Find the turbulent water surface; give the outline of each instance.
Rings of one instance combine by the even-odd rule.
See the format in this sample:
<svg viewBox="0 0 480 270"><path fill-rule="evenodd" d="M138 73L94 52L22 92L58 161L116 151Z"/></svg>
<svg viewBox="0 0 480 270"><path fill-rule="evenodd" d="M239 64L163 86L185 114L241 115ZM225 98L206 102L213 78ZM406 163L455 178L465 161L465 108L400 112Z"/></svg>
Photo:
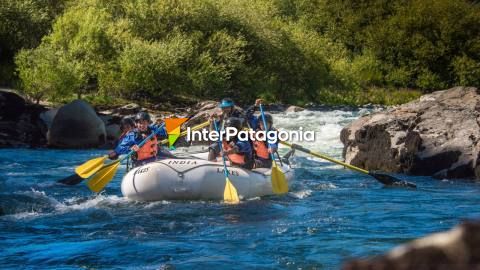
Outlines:
<svg viewBox="0 0 480 270"><path fill-rule="evenodd" d="M399 244L420 236L449 228L462 220L480 217L480 185L469 182L439 181L424 177L403 177L418 184L418 189L386 188L367 176L360 175L323 161L298 153L294 158L295 180L291 191L287 196L258 198L242 202L238 205L226 205L220 202L166 201L147 203L134 202L121 197L120 182L124 168L119 171L114 180L101 195L94 195L83 185L68 187L55 184L56 180L70 174L75 165L105 153L101 151L74 151L9 149L0 151L0 207L3 211L0 221L0 268L20 268L105 269L109 268L142 269L244 269L248 268L267 269L275 268L290 269L336 269L348 258L377 254ZM343 111L332 110L325 112L306 111L292 114L275 114L277 126L287 129L303 128L316 130L317 142L304 144L309 148L340 159L342 146L338 138L341 128L362 114L363 110Z"/></svg>

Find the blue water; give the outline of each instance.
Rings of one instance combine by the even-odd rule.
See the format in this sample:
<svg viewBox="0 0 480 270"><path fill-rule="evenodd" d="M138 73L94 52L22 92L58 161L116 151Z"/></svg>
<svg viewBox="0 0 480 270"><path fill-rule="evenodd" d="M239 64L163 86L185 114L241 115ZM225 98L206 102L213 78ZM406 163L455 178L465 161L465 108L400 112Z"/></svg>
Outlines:
<svg viewBox="0 0 480 270"><path fill-rule="evenodd" d="M397 245L426 234L450 228L462 220L480 217L480 184L464 181L439 181L424 177L400 177L416 183L419 189L385 188L373 179L303 155L295 157L295 180L293 188L287 196L256 198L237 205L226 205L219 202L168 202L138 203L121 198L120 181L124 168L116 175L115 180L99 195L93 195L84 184L72 187L57 185L55 181L72 173L72 168L86 160L103 154L103 151L78 151L6 149L0 151L0 205L5 215L0 216L0 268L123 269L301 269L338 269L344 261L350 258L379 254ZM339 157L342 152L338 142L326 144L319 149ZM334 128L332 132L322 131L324 140L328 142L338 130ZM341 126L352 119L341 117L334 121ZM330 123L320 123L324 128Z"/></svg>

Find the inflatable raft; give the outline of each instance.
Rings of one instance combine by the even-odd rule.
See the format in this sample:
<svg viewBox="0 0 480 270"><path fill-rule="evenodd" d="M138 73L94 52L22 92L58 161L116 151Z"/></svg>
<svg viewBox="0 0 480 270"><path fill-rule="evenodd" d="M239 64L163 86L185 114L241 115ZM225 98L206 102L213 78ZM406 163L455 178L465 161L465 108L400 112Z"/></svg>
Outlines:
<svg viewBox="0 0 480 270"><path fill-rule="evenodd" d="M225 186L225 176L223 170L223 166L221 162L212 162L200 159L167 159L154 162L133 169L126 174L123 179L121 185L122 194L126 197L134 200L143 201L172 200L222 200ZM271 183L270 169L262 168L252 170L248 170L236 167L228 167L231 182L235 186L240 197L244 199L268 195L273 195ZM283 163L282 169L289 183L293 176L293 170L287 165Z"/></svg>

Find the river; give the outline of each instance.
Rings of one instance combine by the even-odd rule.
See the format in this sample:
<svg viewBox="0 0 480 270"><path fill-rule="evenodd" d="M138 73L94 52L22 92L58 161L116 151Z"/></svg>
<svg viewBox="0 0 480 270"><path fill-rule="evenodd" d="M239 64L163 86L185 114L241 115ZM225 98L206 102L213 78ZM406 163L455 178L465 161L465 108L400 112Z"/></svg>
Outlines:
<svg viewBox="0 0 480 270"><path fill-rule="evenodd" d="M0 268L118 269L339 269L343 261L353 258L379 254L399 244L430 233L448 229L464 219L480 217L480 185L466 181L440 181L425 177L398 176L417 184L417 189L395 188L384 187L369 176L360 175L328 162L297 153L293 161L295 177L292 189L286 196L259 198L243 201L238 205L229 205L218 202L168 201L145 203L130 201L121 196L120 183L125 167L121 168L114 179L100 195L93 195L85 185L65 186L56 184L56 180L71 174L75 166L106 152L95 150L63 150L1 149L0 154L0 206L5 214L0 217ZM341 128L368 111L364 109L348 110L308 111L273 115L277 127L288 129L302 128L316 130L316 141L304 144L307 148L341 159L342 145L338 139Z"/></svg>

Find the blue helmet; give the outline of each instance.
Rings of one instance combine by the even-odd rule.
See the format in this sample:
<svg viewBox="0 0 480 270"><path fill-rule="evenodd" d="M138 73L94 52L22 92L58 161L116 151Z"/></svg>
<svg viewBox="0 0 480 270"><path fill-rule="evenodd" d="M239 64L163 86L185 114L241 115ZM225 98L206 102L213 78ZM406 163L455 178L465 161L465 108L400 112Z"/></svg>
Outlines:
<svg viewBox="0 0 480 270"><path fill-rule="evenodd" d="M234 107L234 105L235 105L233 100L229 98L226 98L222 99L219 106L220 106L220 108Z"/></svg>

